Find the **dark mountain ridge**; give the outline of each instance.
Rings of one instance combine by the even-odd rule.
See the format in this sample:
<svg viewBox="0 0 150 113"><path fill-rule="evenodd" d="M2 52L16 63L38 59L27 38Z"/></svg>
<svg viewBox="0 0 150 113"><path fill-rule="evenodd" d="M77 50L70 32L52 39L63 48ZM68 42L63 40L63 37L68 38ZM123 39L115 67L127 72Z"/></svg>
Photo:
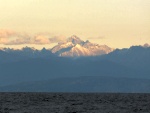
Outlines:
<svg viewBox="0 0 150 113"><path fill-rule="evenodd" d="M121 84L116 84L115 80L110 78L115 77L117 81L119 79L123 80L125 78L129 78L127 79L131 80L131 85L135 86L136 89L140 86L135 85L136 84L143 84L143 89L145 86L145 91L149 85L147 81L143 81L143 79L150 79L150 47L132 46L134 47L132 47L128 49L120 49L122 50L117 49L114 51L108 54L99 56L77 57L59 57L54 54L49 50L43 48L42 50L36 50L32 48L25 48L21 50L1 50L0 53L0 86L6 86L19 83L37 81L41 81L41 83L49 79L53 79L62 80L59 78L66 78L69 80L65 80L67 81L71 80L67 78L69 77L73 80L74 76L79 78L84 76L89 76L95 80L95 85L96 84L100 84L103 85L103 79L98 81L96 81L95 76L99 77L103 77L101 76L108 78L104 81L110 82L108 81L113 81L111 85L113 86L113 82L116 87L116 88L120 86L121 89ZM126 81L122 82L128 86L128 80L125 80ZM97 91L103 91L98 89L97 89ZM85 77L85 81L82 82L86 82L86 77ZM138 81L134 82L134 80L136 81L138 78ZM88 85L90 81L89 79L88 83ZM132 83L136 83L133 85ZM99 85L96 87L100 87ZM90 83L93 84L94 86L94 83ZM74 87L78 87L78 84L77 86ZM68 85L70 85L69 82Z"/></svg>
<svg viewBox="0 0 150 113"><path fill-rule="evenodd" d="M90 76L92 77L87 76L84 76L80 77L70 77L58 78L40 81L31 82L27 82L11 85L0 87L0 91L3 92L81 92L99 92L112 93L110 92L117 93L150 93L150 79L141 79L129 78L115 77L97 76Z"/></svg>

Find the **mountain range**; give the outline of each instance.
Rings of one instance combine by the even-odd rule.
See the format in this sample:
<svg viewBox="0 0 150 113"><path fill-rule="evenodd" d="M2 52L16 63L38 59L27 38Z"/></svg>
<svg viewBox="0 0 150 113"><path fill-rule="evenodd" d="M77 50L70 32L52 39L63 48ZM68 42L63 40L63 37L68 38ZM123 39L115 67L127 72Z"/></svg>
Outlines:
<svg viewBox="0 0 150 113"><path fill-rule="evenodd" d="M78 36L72 35L74 36L69 37L66 41L59 43L51 49L47 49L43 48L42 50L38 50L34 48L25 47L20 50L16 50L8 48L0 48L0 50L5 52L8 53L12 54L25 56L28 57L34 57L41 56L41 57L43 56L52 54L52 53L58 56L65 57L72 57L89 56L96 56L100 55L107 54L113 51L114 49L111 48L105 45L100 45L92 43L87 40L88 41L84 41L77 37Z"/></svg>
<svg viewBox="0 0 150 113"><path fill-rule="evenodd" d="M113 51L113 49L105 45L100 45L92 43L87 40L88 41L84 41L77 37L78 36L73 35L73 36L69 38L64 42L60 43L54 47L53 47L51 51L59 56L71 57L86 56L95 56L100 55L107 54Z"/></svg>
<svg viewBox="0 0 150 113"><path fill-rule="evenodd" d="M0 53L0 91L49 91L54 92L65 91L78 92L82 91L87 92L123 92L150 92L150 56L150 48L147 43L145 46L133 46L129 48L123 49L112 49L107 46L102 46L92 43L88 41L83 41L75 36L71 36L73 37L68 38L66 42L60 43L51 49L47 49L37 50L34 48L25 47L20 50L16 50L7 48L1 48Z"/></svg>
<svg viewBox="0 0 150 113"><path fill-rule="evenodd" d="M7 92L47 92L80 92L84 93L94 92L113 93L115 92L116 93L150 93L150 79L143 79L129 78L113 77L95 76L90 77L86 76L81 76L83 77L69 77L53 79L44 80L40 81L28 82L20 83L6 86L0 87L0 91Z"/></svg>

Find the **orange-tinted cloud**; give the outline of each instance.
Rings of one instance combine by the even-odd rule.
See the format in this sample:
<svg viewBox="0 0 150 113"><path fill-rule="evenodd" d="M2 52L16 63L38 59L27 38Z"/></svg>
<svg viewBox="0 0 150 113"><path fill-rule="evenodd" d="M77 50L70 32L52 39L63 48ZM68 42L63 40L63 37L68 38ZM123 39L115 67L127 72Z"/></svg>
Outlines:
<svg viewBox="0 0 150 113"><path fill-rule="evenodd" d="M4 44L8 42L9 40L9 38L13 37L15 34L16 33L10 30L5 30L1 29L0 32L0 44Z"/></svg>
<svg viewBox="0 0 150 113"><path fill-rule="evenodd" d="M62 42L66 40L66 37L62 35L58 35L60 36L55 36L49 39L51 43L57 43Z"/></svg>
<svg viewBox="0 0 150 113"><path fill-rule="evenodd" d="M8 42L8 39L6 38L0 38L0 44L4 44Z"/></svg>
<svg viewBox="0 0 150 113"><path fill-rule="evenodd" d="M9 30L2 30L4 29L0 30L0 38L5 38L10 37L16 34L14 33L16 32Z"/></svg>
<svg viewBox="0 0 150 113"><path fill-rule="evenodd" d="M15 39L10 41L10 40L3 44L8 45L18 45L25 44L29 44L31 39L29 38L20 38L22 37Z"/></svg>
<svg viewBox="0 0 150 113"><path fill-rule="evenodd" d="M40 35L38 36L37 36L33 38L33 43L31 40L31 45L32 43L35 44L50 44L50 42L49 38L48 38L45 36Z"/></svg>
<svg viewBox="0 0 150 113"><path fill-rule="evenodd" d="M46 33L48 34L41 34L43 33L33 36L21 33L19 33L7 30L0 30L0 44L9 45L14 45L29 44L33 44L42 45L46 44L57 43L61 42L65 40L65 37L63 36L50 36L50 34Z"/></svg>

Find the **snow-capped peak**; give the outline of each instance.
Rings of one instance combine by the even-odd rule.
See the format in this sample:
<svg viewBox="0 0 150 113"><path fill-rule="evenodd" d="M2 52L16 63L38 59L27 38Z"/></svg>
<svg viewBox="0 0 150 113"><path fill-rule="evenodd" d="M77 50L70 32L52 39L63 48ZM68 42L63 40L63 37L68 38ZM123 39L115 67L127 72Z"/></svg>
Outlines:
<svg viewBox="0 0 150 113"><path fill-rule="evenodd" d="M67 39L67 42L72 42L74 44L82 44L84 41L80 39L80 38L75 35L72 36Z"/></svg>
<svg viewBox="0 0 150 113"><path fill-rule="evenodd" d="M74 57L79 56L93 56L105 54L109 54L108 53L113 51L113 49L105 45L100 45L89 42L88 40L86 41L85 42L75 35L74 35L70 37L65 41L67 42L60 43L54 47L53 47L51 51L53 52L51 53L55 53L60 56Z"/></svg>

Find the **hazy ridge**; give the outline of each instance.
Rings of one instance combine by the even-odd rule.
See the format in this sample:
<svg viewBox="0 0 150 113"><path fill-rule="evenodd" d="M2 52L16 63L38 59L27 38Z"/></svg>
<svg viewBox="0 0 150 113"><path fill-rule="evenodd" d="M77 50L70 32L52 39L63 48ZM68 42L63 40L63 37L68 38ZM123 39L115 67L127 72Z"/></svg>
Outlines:
<svg viewBox="0 0 150 113"><path fill-rule="evenodd" d="M0 83L1 86L0 91L44 91L39 87L45 87L45 91L62 91L70 91L74 92L83 91L88 92L92 91L99 92L103 91L110 92L116 91L117 92L150 92L150 86L149 82L150 76L150 47L137 46L133 46L126 49L117 49L107 54L95 56L65 57L60 57L56 54L51 52L51 51L44 48L41 50L37 50L33 48L26 47L21 50L15 50L7 48L0 49L0 73L1 71L0 78L1 76ZM81 84L77 82L81 80ZM15 83L17 85L11 85Z"/></svg>

